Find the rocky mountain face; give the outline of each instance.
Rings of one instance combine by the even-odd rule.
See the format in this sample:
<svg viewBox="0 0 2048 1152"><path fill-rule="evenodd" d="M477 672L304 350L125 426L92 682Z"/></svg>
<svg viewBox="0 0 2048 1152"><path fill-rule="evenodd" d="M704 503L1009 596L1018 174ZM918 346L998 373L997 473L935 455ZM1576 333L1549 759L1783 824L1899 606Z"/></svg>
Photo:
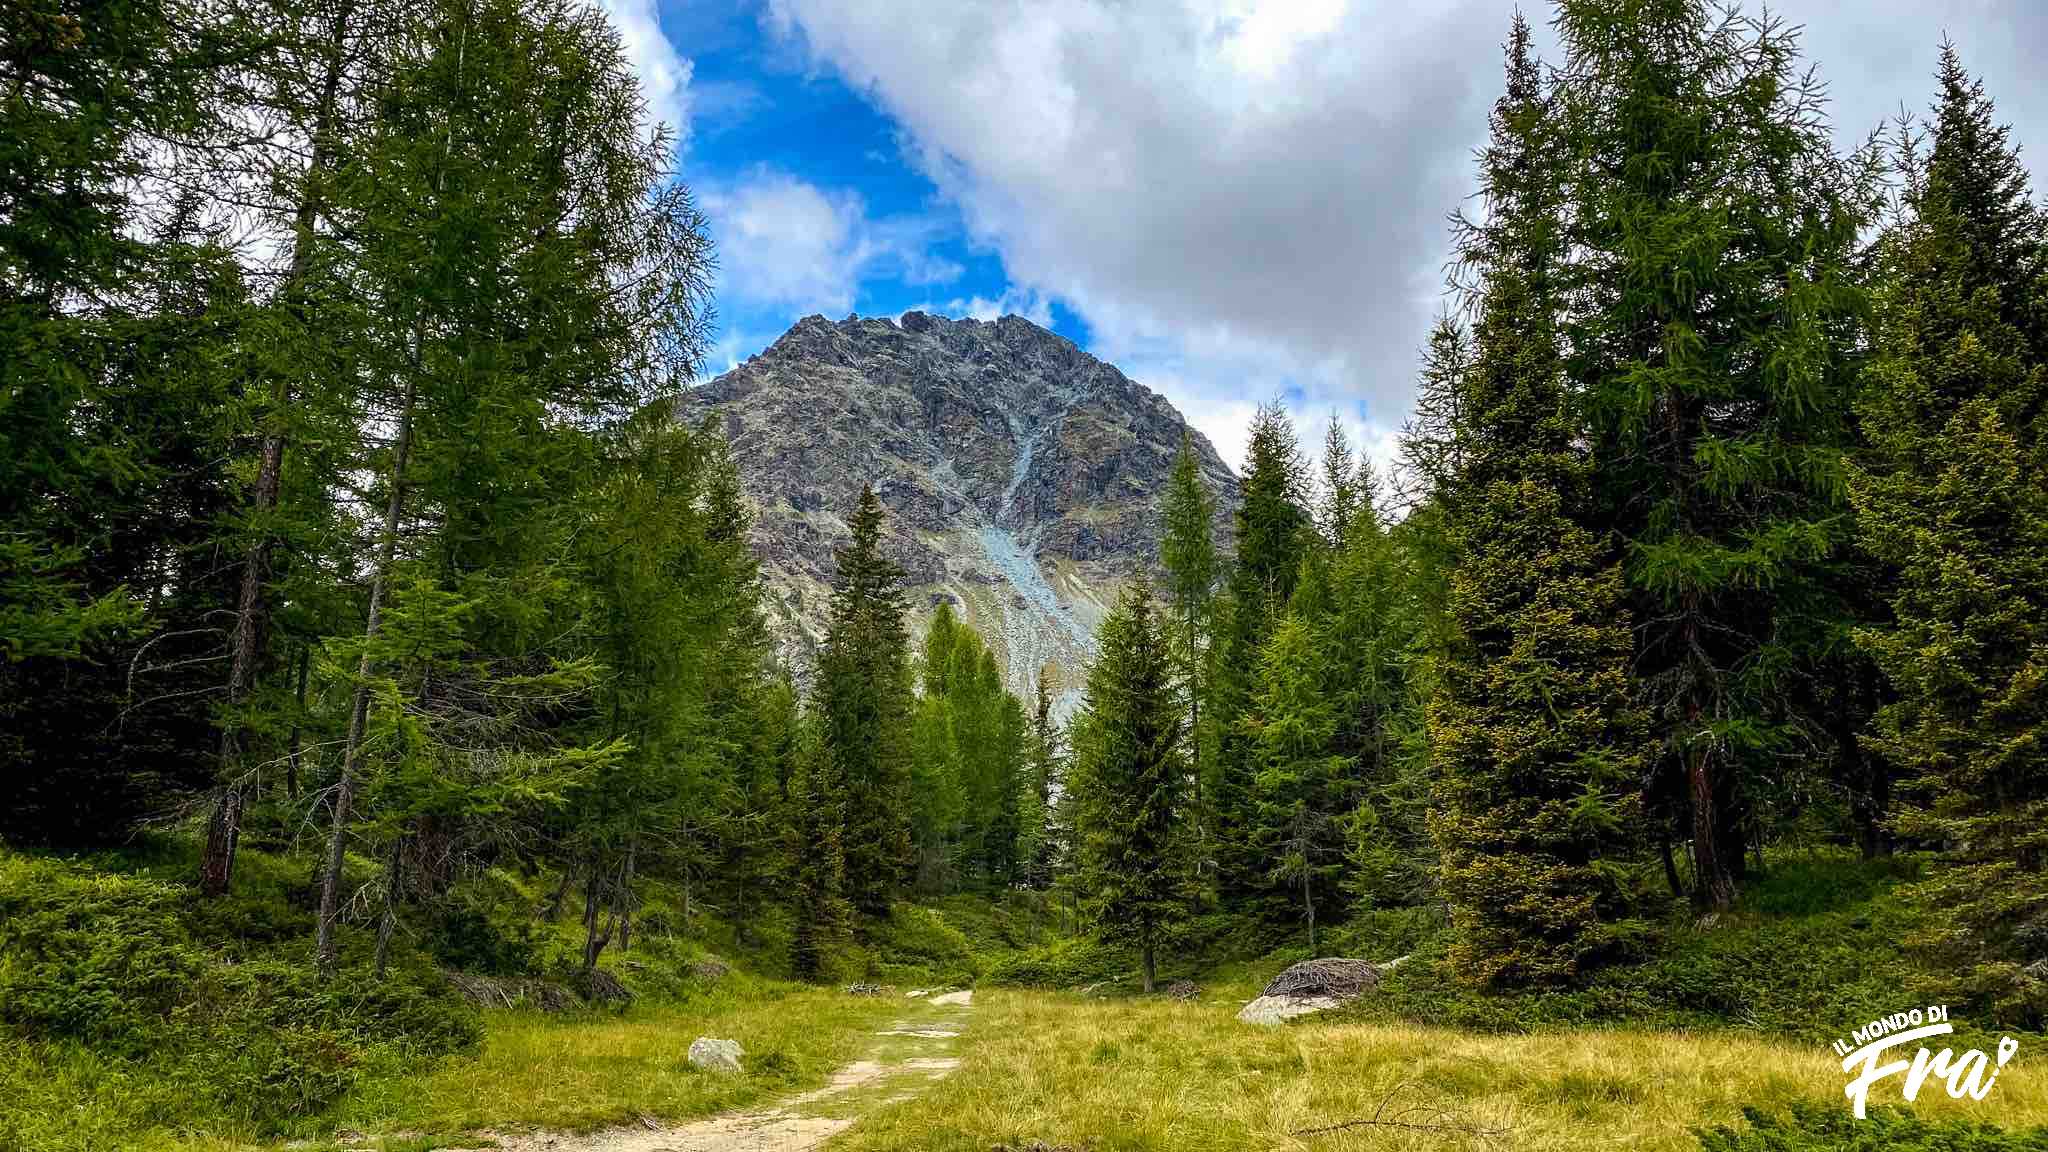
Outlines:
<svg viewBox="0 0 2048 1152"><path fill-rule="evenodd" d="M864 483L872 483L888 511L886 552L906 571L914 639L939 601L949 598L992 645L1012 689L1030 701L1040 669L1053 665L1053 693L1071 708L1093 649L1095 629L1126 583L1156 573L1162 498L1182 438L1183 418L1166 400L1054 334L1015 315L984 323L910 312L900 318L803 319L764 352L689 393L684 415L722 421L757 514L754 530L775 634L801 676L811 667L825 633L836 552L850 538L846 522ZM1237 480L1200 433L1189 430L1218 511L1219 547L1237 496Z"/></svg>

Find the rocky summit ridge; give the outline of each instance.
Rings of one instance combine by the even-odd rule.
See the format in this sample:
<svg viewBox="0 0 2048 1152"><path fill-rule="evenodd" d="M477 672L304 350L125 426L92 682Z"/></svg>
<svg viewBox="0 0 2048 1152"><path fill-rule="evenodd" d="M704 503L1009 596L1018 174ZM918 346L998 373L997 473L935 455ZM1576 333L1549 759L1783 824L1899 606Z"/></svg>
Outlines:
<svg viewBox="0 0 2048 1152"><path fill-rule="evenodd" d="M1063 713L1076 700L1098 625L1125 584L1156 573L1162 501L1181 438L1184 420L1165 399L1052 332L1013 314L988 323L910 311L899 319L806 317L761 353L686 395L683 415L722 422L756 515L752 538L762 563L769 620L784 654L804 677L825 635L836 550L850 538L847 522L863 484L872 482L887 511L885 551L905 572L914 638L938 603L948 598L992 645L1010 688L1030 700L1040 671L1050 665ZM1219 546L1237 495L1237 480L1205 437L1188 430L1218 511Z"/></svg>

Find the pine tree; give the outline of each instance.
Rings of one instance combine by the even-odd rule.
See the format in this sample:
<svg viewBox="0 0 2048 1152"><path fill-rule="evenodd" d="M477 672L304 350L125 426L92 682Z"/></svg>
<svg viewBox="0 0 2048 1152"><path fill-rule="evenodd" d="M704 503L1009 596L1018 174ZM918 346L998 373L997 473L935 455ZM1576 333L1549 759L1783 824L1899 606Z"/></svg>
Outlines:
<svg viewBox="0 0 2048 1152"><path fill-rule="evenodd" d="M1171 657L1149 593L1141 588L1126 592L1099 632L1100 653L1090 672L1076 742L1073 781L1080 887L1104 937L1132 940L1141 952L1143 991L1153 991L1158 947L1187 912L1192 892L1192 872L1183 814L1185 777L1180 748L1182 733L1172 689Z"/></svg>
<svg viewBox="0 0 2048 1152"><path fill-rule="evenodd" d="M1782 681L1805 657L1805 638L1824 631L1837 610L1820 585L1828 557L1842 545L1841 465L1861 298L1849 262L1865 218L1833 149L1816 80L1799 69L1794 29L1721 12L1705 0L1563 0L1556 23L1568 58L1556 98L1567 154L1569 280L1558 291L1572 303L1568 373L1587 406L1605 528L1625 540L1639 694L1659 743L1658 774L1684 783L1699 902L1724 909L1734 901L1757 824L1750 806L1780 763L1770 757L1801 733Z"/></svg>
<svg viewBox="0 0 2048 1152"><path fill-rule="evenodd" d="M1980 82L1970 79L1952 46L1943 46L1931 154L1923 165L1908 156L1908 215L1889 238L1893 277L1881 287L1879 343L1862 402L1862 425L1871 444L1849 482L1864 548L1894 570L1891 628L1869 627L1856 638L1883 671L1898 698L1878 711L1870 737L1875 753L1905 774L1910 805L1895 813L1895 830L1908 837L1949 846L1955 861L1929 881L1931 903L1943 911L1933 933L1980 987L2004 1000L2022 985L2015 964L2042 955L2039 944L2015 946L2016 934L2048 913L2048 886L2040 879L2048 846L2048 754L2037 738L2048 711L2048 346L2042 273L2048 233L2028 191L2025 171Z"/></svg>
<svg viewBox="0 0 2048 1152"><path fill-rule="evenodd" d="M1318 524L1325 544L1331 548L1340 548L1348 536L1354 521L1366 506L1366 494L1359 491L1360 480L1370 477L1369 462L1353 453L1344 426L1333 411L1325 431L1323 452L1321 458L1321 502L1318 511ZM1361 464L1369 471L1359 472Z"/></svg>
<svg viewBox="0 0 2048 1152"><path fill-rule="evenodd" d="M883 509L871 486L866 486L851 521L851 541L838 553L829 629L819 662L817 691L825 750L846 793L844 847L847 896L861 912L884 915L900 888L911 856L908 783L911 768L910 723L913 710L907 643L902 616L899 568L880 552Z"/></svg>
<svg viewBox="0 0 2048 1152"><path fill-rule="evenodd" d="M1424 798L1409 777L1411 743L1424 695L1417 652L1421 627L1413 562L1400 542L1382 527L1374 510L1378 483L1369 460L1360 458L1355 481L1360 500L1342 546L1330 556L1330 604L1313 626L1324 667L1324 692L1335 712L1329 751L1352 765L1346 793L1332 799L1344 821L1352 865L1344 891L1379 907L1411 903L1425 892L1426 833L1421 816Z"/></svg>
<svg viewBox="0 0 2048 1152"><path fill-rule="evenodd" d="M1461 227L1461 259L1477 280L1474 356L1462 379L1458 439L1468 447L1453 480L1460 495L1449 518L1456 557L1448 605L1449 636L1429 717L1440 782L1432 822L1454 929L1452 964L1475 983L1515 984L1567 981L1621 950L1640 932L1625 862L1640 757L1641 719L1628 705L1627 668L1630 644L1619 568L1605 560L1580 519L1588 513L1587 467L1576 447L1578 432L1564 384L1558 325L1557 271L1562 255L1556 123L1529 47L1529 27L1517 17L1507 48L1507 86L1492 115L1492 138L1480 161L1486 217Z"/></svg>
<svg viewBox="0 0 2048 1152"><path fill-rule="evenodd" d="M1027 765L1019 780L1019 832L1017 844L1017 872L1024 887L1041 891L1050 886L1058 863L1058 847L1053 826L1054 795L1060 780L1058 730L1052 718L1052 704L1048 670L1042 670L1037 678L1034 710L1027 745Z"/></svg>

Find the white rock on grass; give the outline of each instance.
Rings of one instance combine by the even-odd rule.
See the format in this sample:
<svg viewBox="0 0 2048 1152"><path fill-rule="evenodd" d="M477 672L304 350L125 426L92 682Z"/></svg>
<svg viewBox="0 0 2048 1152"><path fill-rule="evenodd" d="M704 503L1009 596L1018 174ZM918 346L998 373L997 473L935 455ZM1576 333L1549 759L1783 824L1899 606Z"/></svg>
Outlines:
<svg viewBox="0 0 2048 1152"><path fill-rule="evenodd" d="M1236 1016L1242 1022L1265 1025L1277 1025L1291 1018L1339 1007L1347 1001L1328 996L1299 996L1276 995L1258 997L1245 1005Z"/></svg>
<svg viewBox="0 0 2048 1152"><path fill-rule="evenodd" d="M930 998L929 1003L935 1006L966 1006L972 1004L972 990L963 990L948 993Z"/></svg>
<svg viewBox="0 0 2048 1152"><path fill-rule="evenodd" d="M737 1073L741 1071L742 1048L737 1040L700 1037L692 1042L688 1051L688 1062L694 1067L722 1073Z"/></svg>

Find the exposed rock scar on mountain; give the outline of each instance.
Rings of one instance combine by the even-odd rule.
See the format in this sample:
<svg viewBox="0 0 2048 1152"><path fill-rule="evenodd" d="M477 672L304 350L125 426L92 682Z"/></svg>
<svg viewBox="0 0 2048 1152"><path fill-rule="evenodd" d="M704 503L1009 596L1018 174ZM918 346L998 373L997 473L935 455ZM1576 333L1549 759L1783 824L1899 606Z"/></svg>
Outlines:
<svg viewBox="0 0 2048 1152"><path fill-rule="evenodd" d="M900 319L806 317L760 354L688 394L683 411L692 420L711 413L724 425L757 516L754 531L777 641L800 675L806 674L824 637L836 551L848 538L846 519L863 483L872 482L889 512L886 552L905 570L916 632L939 601L949 597L995 648L1009 686L1029 699L1041 668L1055 666L1054 692L1071 706L1102 618L1127 582L1155 574L1161 523L1159 506L1180 442L1184 420L1166 400L1052 332L1014 315L992 322L953 320L912 311ZM1204 436L1189 430L1218 511L1219 545L1236 501L1237 481Z"/></svg>

